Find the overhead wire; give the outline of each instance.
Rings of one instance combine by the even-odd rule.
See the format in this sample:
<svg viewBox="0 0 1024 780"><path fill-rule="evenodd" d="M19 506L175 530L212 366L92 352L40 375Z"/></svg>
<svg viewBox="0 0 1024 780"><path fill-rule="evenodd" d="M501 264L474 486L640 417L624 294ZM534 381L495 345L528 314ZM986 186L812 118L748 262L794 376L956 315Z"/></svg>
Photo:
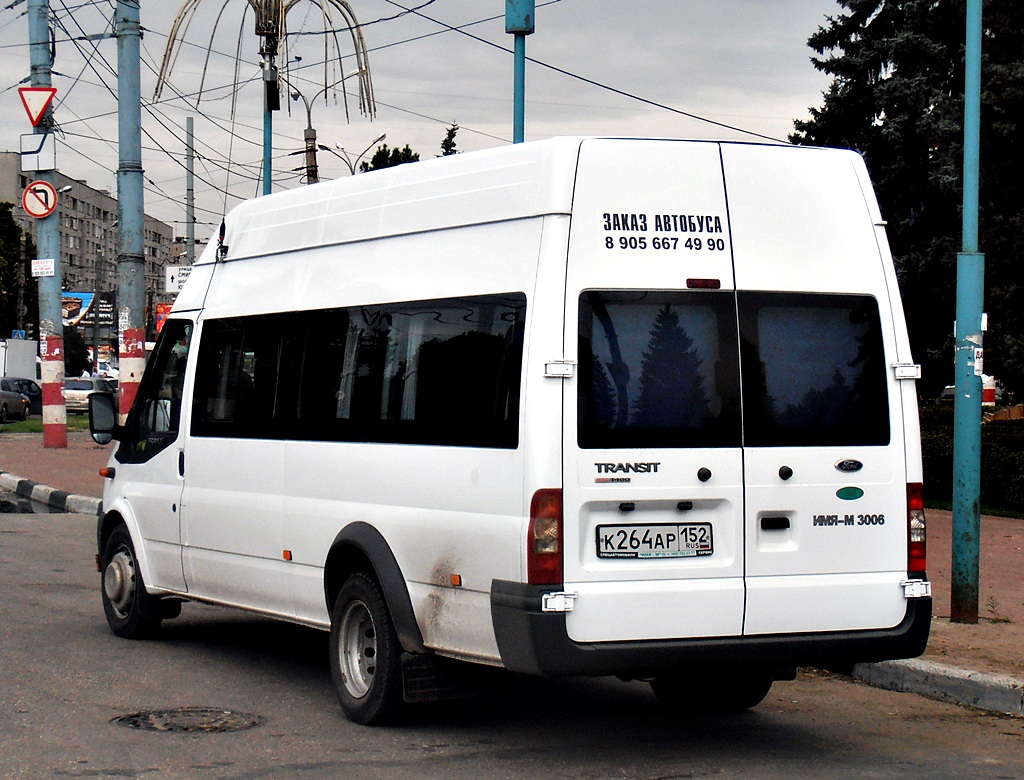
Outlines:
<svg viewBox="0 0 1024 780"><path fill-rule="evenodd" d="M597 81L528 56L526 60L539 66L590 85L645 104L725 129L763 139L783 143L788 143L779 139L715 120L661 103ZM466 31L461 27L457 27L422 13L415 9L407 8L395 0L383 0L389 4L402 9L453 32L460 34L509 54L514 53L511 49ZM491 17L494 19L503 17Z"/></svg>
<svg viewBox="0 0 1024 780"><path fill-rule="evenodd" d="M435 0L430 0L417 6L407 7L393 0L384 0L402 12L389 17L383 17L358 25L366 26L396 19L408 15L413 14L441 27L439 31L381 45L368 51L378 51L422 39L451 32L456 32L509 54L509 49L466 31L466 28L502 18L501 14L461 25L452 25L420 12L422 8L432 4ZM607 91L654 107L737 132L775 141L780 140L720 122L645 98L580 75L542 61L527 57L531 63ZM229 129L220 124L223 120L217 120L200 110L197 104L194 111L222 131L228 133L231 143L226 164L206 155L198 155L204 169L208 171L208 164L226 171L232 163L233 143L235 139L254 146L261 147L262 143L253 141L245 135L234 131L234 121ZM80 81L87 67L91 67L102 82L102 77L91 64L92 57L97 55L113 76L117 74L99 51L93 36L87 36L75 19L76 26L82 33L80 40L89 40L95 50L95 55L89 55L76 45L87 62L73 82L73 86ZM181 125L156 107L171 100L143 102L143 107L164 125L171 124L181 130ZM397 111L445 125L451 123L428 115L387 103L380 104ZM67 16L74 19L73 10L104 4L113 6L110 0L91 0L69 8L62 0L61 4ZM150 134L144 130L148 138L156 148L184 169L183 163ZM254 77L240 83L228 84L208 90L214 92L221 89L228 91L224 98L236 94L239 87L254 80ZM251 175L242 177L251 180L259 179L258 163L254 162L250 164L233 163L243 170L248 169L254 171ZM201 179L202 183L212 190L223 194L225 198L233 197L226 187L221 187L208 180ZM463 125L460 129L504 142L509 139L467 127ZM327 32L301 30L296 33L289 33L289 35L315 35ZM149 179L161 197L169 200L175 200ZM189 96L172 87L176 95L172 100L188 100ZM538 3L538 7L555 4L563 0L549 0L549 2ZM75 37L65 26L61 24L63 30L72 41ZM146 60L146 67L155 73L154 65ZM243 125L243 129L255 130L260 129L252 125ZM116 93L104 82L103 86L116 97ZM104 140L101 134L93 130L98 140ZM153 31L148 31L159 36L164 34ZM190 44L198 48L206 48L195 44ZM152 54L147 51L147 55L152 59ZM216 151L215 147L210 147L211 151ZM203 209L212 214L211 210ZM295 69L302 70L304 66ZM231 55L220 54L226 57Z"/></svg>

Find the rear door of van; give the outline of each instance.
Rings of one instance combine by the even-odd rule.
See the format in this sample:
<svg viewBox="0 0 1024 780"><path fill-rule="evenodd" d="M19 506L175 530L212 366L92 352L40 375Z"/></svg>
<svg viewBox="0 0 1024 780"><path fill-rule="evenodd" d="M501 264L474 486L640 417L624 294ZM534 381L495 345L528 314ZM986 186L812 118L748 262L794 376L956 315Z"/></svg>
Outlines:
<svg viewBox="0 0 1024 780"><path fill-rule="evenodd" d="M747 598L744 633L757 634L892 627L901 622L907 608L901 583L907 572L907 473L901 392L891 364L912 361L899 347L906 345L899 295L879 244L877 207L860 157L843 151L727 144L722 146L738 301L744 400L746 582Z"/></svg>
<svg viewBox="0 0 1024 780"><path fill-rule="evenodd" d="M565 621L570 638L579 642L713 637L890 627L899 623L907 608L900 583L906 576L906 471L900 393L890 365L910 356L898 354L890 297L895 279L885 271L860 158L840 152L694 142L588 140L581 143L568 252L564 352L578 367L564 394L564 584L579 595Z"/></svg>
<svg viewBox="0 0 1024 780"><path fill-rule="evenodd" d="M569 637L579 642L741 635L743 628L744 598L743 473L738 385L738 355L729 236L720 156L717 144L586 140L581 145L570 232L565 310L565 354L578 363L574 381L567 382L564 400L564 577L566 590L580 594L566 618ZM674 403L682 394L688 403Z"/></svg>

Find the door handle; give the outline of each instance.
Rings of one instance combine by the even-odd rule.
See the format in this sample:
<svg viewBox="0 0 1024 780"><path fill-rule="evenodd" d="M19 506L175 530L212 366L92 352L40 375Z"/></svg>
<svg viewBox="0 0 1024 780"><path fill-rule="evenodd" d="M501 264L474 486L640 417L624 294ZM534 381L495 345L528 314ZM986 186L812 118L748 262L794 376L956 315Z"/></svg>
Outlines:
<svg viewBox="0 0 1024 780"><path fill-rule="evenodd" d="M178 466L179 476L182 477L184 476L185 464L184 452L179 450L178 457Z"/></svg>
<svg viewBox="0 0 1024 780"><path fill-rule="evenodd" d="M786 530L790 528L790 518L782 516L761 517L761 529L767 531L771 531Z"/></svg>

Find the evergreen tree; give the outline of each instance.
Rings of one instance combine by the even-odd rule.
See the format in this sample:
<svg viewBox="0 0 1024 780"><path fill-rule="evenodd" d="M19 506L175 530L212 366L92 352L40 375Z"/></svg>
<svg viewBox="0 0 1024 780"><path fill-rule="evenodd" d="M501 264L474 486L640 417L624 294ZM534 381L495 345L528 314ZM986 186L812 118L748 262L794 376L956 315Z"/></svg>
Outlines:
<svg viewBox="0 0 1024 780"><path fill-rule="evenodd" d="M377 149L369 162L363 161L360 166L360 171L365 172L387 168L410 162L420 161L419 154L412 151L407 143L403 149L396 148L391 149L385 144L381 144Z"/></svg>
<svg viewBox="0 0 1024 780"><path fill-rule="evenodd" d="M916 361L925 365L922 393L933 395L952 380L956 254L961 244L965 0L836 0L843 10L809 38L809 45L819 56L811 59L815 67L833 77L821 106L811 109L811 120L795 122L794 143L854 148L864 154L878 194L898 272ZM1017 172L1024 168L1024 141L1018 119L1024 115L1024 5L1012 0L987 0L984 5L980 235L981 250L986 254L986 305L990 326L985 338L987 372L1001 376L1010 385L1024 388L1024 287L1018 283L1017 258L1024 254L1024 183Z"/></svg>
<svg viewBox="0 0 1024 780"><path fill-rule="evenodd" d="M710 413L708 399L703 387L700 368L702 363L692 340L681 326L678 314L669 304L658 310L651 332L647 348L642 357L639 391L631 424L643 428L698 428L705 424Z"/></svg>
<svg viewBox="0 0 1024 780"><path fill-rule="evenodd" d="M452 125L447 128L445 137L441 143L442 156L449 156L461 153L456 148L456 137L459 127L456 123L452 123Z"/></svg>
<svg viewBox="0 0 1024 780"><path fill-rule="evenodd" d="M841 423L849 409L848 399L850 390L838 368L833 373L831 384L824 388L811 387L796 404L788 404L785 410L779 417L778 421L780 425L787 427L812 428L817 427L834 427Z"/></svg>

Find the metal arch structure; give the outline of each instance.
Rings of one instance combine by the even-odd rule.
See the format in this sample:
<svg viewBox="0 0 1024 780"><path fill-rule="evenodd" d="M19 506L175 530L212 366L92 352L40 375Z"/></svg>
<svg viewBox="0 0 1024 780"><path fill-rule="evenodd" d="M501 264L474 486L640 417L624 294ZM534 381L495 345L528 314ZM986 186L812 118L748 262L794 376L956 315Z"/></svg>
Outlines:
<svg viewBox="0 0 1024 780"><path fill-rule="evenodd" d="M290 60L288 56L287 15L302 2L310 2L320 9L324 33L324 92L340 83L347 122L349 118L348 97L345 87L346 76L341 65L342 54L338 33L342 26L349 30L357 66L354 76L358 79L359 112L371 119L376 116L376 108L367 47L356 15L348 0L248 0L248 5L243 11L243 22L249 7L255 12L255 33L263 39L260 50L265 87L264 126L264 194L270 194L270 173L272 112L280 107L277 59L282 42L284 47L285 74L290 73ZM154 100L158 100L169 78L181 49L180 44L185 37L202 0L184 0L171 28L154 92ZM209 35L200 86L195 103L200 103L205 85L205 77L216 31L231 0L223 0ZM240 32L235 55L237 84L242 42ZM232 96L232 117L235 112L235 96ZM335 78L331 78L331 68L337 68ZM334 20L340 14L340 27ZM335 53L331 57L331 42Z"/></svg>
<svg viewBox="0 0 1024 780"><path fill-rule="evenodd" d="M353 9L347 0L248 0L248 4L256 14L255 33L264 39L264 49L275 58L282 40L287 54L287 14L302 2L309 2L320 7L324 32L324 88L329 88L332 83L340 83L347 112L347 94L344 89L346 77L343 72L337 79L330 79L329 67L332 60L340 63L341 51L337 34L340 28L335 22L335 12L340 15L342 24L349 31L356 60L360 112L372 119L377 113L367 48L361 27ZM154 101L159 99L180 52L179 44L185 37L202 0L185 0L176 17L169 34L154 94ZM231 0L223 0L207 42L202 81L196 100L201 100L205 84L205 74L217 28ZM335 58L330 57L330 40L334 41ZM241 43L239 38L235 61L239 59ZM286 58L286 73L289 66Z"/></svg>

